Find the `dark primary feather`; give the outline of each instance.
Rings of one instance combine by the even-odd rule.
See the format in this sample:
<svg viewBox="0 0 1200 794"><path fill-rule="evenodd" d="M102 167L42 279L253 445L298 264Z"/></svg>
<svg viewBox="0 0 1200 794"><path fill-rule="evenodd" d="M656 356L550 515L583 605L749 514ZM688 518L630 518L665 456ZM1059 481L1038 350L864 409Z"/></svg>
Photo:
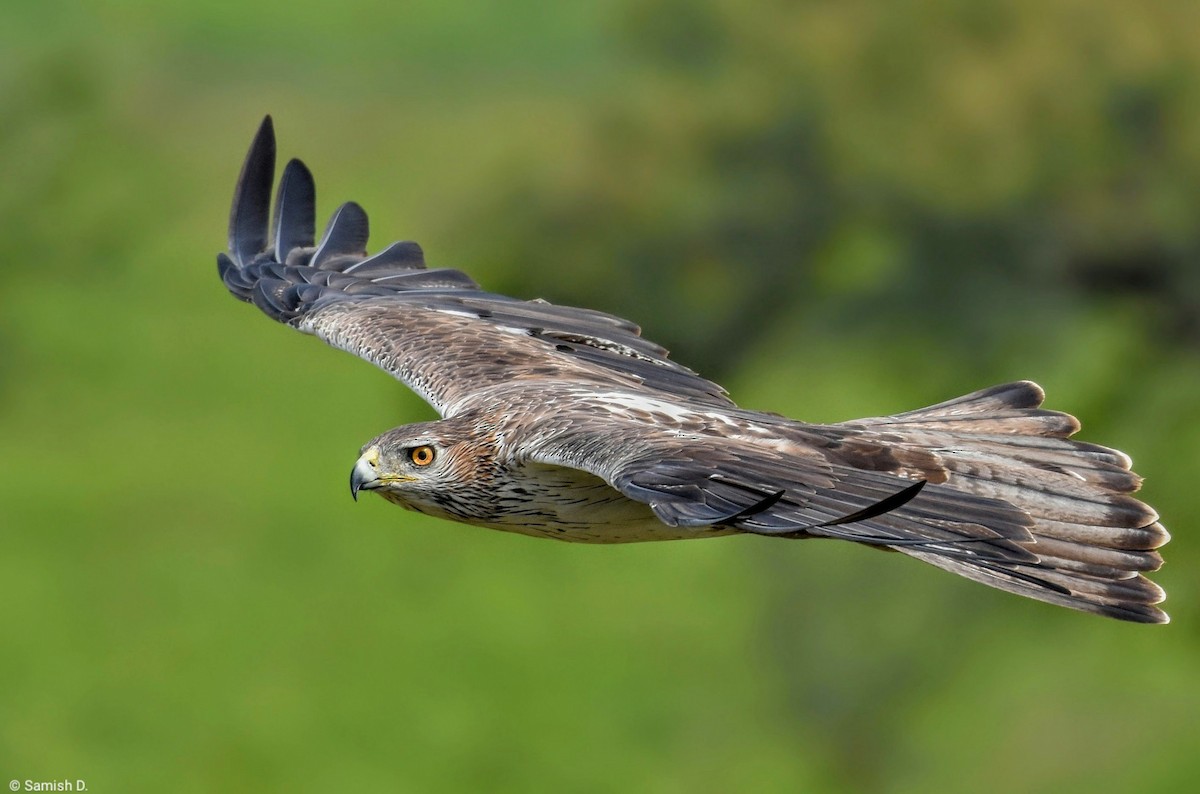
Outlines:
<svg viewBox="0 0 1200 794"><path fill-rule="evenodd" d="M238 180L229 222L229 248L238 266L246 266L267 245L271 184L273 180L276 149L272 119L268 115L262 122L244 162Z"/></svg>
<svg viewBox="0 0 1200 794"><path fill-rule="evenodd" d="M311 173L301 161L293 159L286 164L277 193L274 225L274 255L276 261L286 262L288 254L294 250L313 246L315 223L315 185Z"/></svg>
<svg viewBox="0 0 1200 794"><path fill-rule="evenodd" d="M343 270L348 266L361 261L366 257L366 249L369 233L369 223L365 211L355 202L347 202L338 208L330 220L323 236L309 262L309 266L326 270Z"/></svg>
<svg viewBox="0 0 1200 794"><path fill-rule="evenodd" d="M641 336L637 325L610 314L487 293L458 269L427 269L420 245L398 241L372 256L367 253L368 219L352 201L338 208L319 241L315 240L315 187L309 170L296 159L289 162L280 181L273 219L269 210L276 148L270 117L263 120L238 178L229 225L229 255L218 255L218 271L229 292L278 320L374 363L416 390L445 417L485 409L509 430L514 459L580 470L601 478L627 498L646 503L664 524L678 528L714 528L787 538L836 538L902 552L984 584L1063 606L1138 622L1165 622L1162 590L1142 574L1158 569L1168 536L1153 510L1130 495L1140 487L1127 455L1070 438L1080 424L1070 415L1042 409L1042 389L1029 382L1005 384L918 410L830 425L811 425L735 407L721 387L668 358L666 350Z"/></svg>
<svg viewBox="0 0 1200 794"><path fill-rule="evenodd" d="M420 245L412 241L402 241L393 243L378 253L344 268L343 272L347 274L353 273L358 278L369 278L380 277L383 281L406 274L408 271L425 269L424 255Z"/></svg>

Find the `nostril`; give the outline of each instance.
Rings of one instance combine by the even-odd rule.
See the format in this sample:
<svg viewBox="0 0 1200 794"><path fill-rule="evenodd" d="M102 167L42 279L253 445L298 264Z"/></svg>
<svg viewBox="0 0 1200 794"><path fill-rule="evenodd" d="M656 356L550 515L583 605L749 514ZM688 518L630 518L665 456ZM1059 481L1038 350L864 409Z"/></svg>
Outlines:
<svg viewBox="0 0 1200 794"><path fill-rule="evenodd" d="M379 470L380 449L377 445L373 445L364 452L360 459L369 465L372 469Z"/></svg>

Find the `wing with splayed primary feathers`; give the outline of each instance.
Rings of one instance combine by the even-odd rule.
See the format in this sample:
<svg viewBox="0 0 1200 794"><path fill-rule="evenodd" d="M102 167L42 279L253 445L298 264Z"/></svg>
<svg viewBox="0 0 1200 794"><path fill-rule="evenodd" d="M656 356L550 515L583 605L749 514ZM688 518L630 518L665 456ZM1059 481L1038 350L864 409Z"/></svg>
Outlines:
<svg viewBox="0 0 1200 794"><path fill-rule="evenodd" d="M722 388L667 358L667 350L641 337L636 324L602 312L510 298L484 291L464 273L451 269L427 269L419 244L399 241L373 255L367 255L368 219L359 205L347 202L336 211L319 242L315 237L315 186L310 172L299 160L291 160L283 170L272 215L269 200L274 179L275 141L271 118L265 118L248 153L237 184L230 220L229 255L218 255L219 273L230 292L276 319L372 362L405 383L447 417L487 390L510 382L531 379L570 381L652 390L707 404L729 405Z"/></svg>

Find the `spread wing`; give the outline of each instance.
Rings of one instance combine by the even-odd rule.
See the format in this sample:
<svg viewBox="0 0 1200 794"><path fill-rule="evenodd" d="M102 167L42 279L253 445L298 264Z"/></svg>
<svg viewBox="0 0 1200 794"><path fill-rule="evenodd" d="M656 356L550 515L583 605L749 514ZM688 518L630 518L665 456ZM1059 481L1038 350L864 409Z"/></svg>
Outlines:
<svg viewBox="0 0 1200 794"><path fill-rule="evenodd" d="M484 291L464 273L451 269L427 269L419 244L399 241L372 255L367 255L368 219L360 206L347 202L336 211L319 241L315 237L315 186L310 172L299 160L290 160L282 173L273 214L270 208L276 149L272 121L266 117L248 153L236 187L229 227L229 255L218 254L219 275L234 296L254 304L269 316L370 361L411 387L444 416L452 416L493 386L529 379L572 381L661 392L703 404L731 405L722 388L669 359L664 348L642 338L636 324L601 312L514 299Z"/></svg>
<svg viewBox="0 0 1200 794"><path fill-rule="evenodd" d="M695 412L677 427L648 423L630 411L600 414L597 406L539 445L532 456L539 462L578 468L601 477L627 497L647 504L663 522L673 526L722 526L762 535L836 538L899 551L990 586L1064 606L1140 622L1166 622L1166 615L1157 606L1165 593L1141 573L1158 569L1163 560L1156 550L1170 538L1151 508L1129 495L1141 484L1123 453L1068 438L1080 425L1071 415L1041 409L1042 390L1033 383L1002 385L917 411L835 425L810 425L736 409L719 413L721 434L688 432L714 413ZM605 437L622 439L618 448Z"/></svg>

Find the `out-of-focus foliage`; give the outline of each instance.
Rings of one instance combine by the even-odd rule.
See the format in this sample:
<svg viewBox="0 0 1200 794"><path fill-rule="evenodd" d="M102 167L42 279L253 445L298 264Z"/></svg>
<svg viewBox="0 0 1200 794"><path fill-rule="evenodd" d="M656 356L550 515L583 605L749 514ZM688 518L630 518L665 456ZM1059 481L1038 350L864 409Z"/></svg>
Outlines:
<svg viewBox="0 0 1200 794"><path fill-rule="evenodd" d="M548 175L511 188L514 260L530 265L528 281L540 285L563 258L585 265L607 301L627 303L628 284L611 277L613 254L637 275L643 317L662 310L661 289L685 289L669 316L669 325L687 330L681 345L720 362L738 358L745 328L821 302L849 304L872 334L893 327L898 313L920 312L930 333L953 335L966 348L1000 335L1058 333L1073 314L1061 304L1080 296L1156 308L1149 329L1174 341L1199 341L1195 224L1200 163L1194 143L1200 136L1197 37L1200 8L1187 4L1132 11L1118 3L983 2L798 4L772 10L769 24L738 2L657 2L633 4L623 22L631 53L648 67L627 73L624 92L600 108L576 157L547 164ZM979 312L990 301L1013 308L1008 312Z"/></svg>
<svg viewBox="0 0 1200 794"><path fill-rule="evenodd" d="M0 10L0 346L0 715L0 780L87 779L90 791L389 790L446 791L1182 791L1200 775L1198 592L1200 348L1200 5L1103 0L784 3L722 0L610 2L218 3L102 0L91 4L11 3ZM283 156L303 156L317 175L323 212L352 197L371 212L377 248L395 238L420 239L431 263L464 267L491 289L601 308L634 318L685 362L727 383L741 403L822 422L907 409L1003 380L1031 376L1085 423L1084 438L1127 449L1175 537L1162 575L1175 623L1159 630L1104 621L990 591L905 559L848 546L743 539L606 548L572 547L443 524L345 494L345 476L363 439L430 412L381 373L268 321L223 293L213 266L239 161L262 112L275 114Z"/></svg>

